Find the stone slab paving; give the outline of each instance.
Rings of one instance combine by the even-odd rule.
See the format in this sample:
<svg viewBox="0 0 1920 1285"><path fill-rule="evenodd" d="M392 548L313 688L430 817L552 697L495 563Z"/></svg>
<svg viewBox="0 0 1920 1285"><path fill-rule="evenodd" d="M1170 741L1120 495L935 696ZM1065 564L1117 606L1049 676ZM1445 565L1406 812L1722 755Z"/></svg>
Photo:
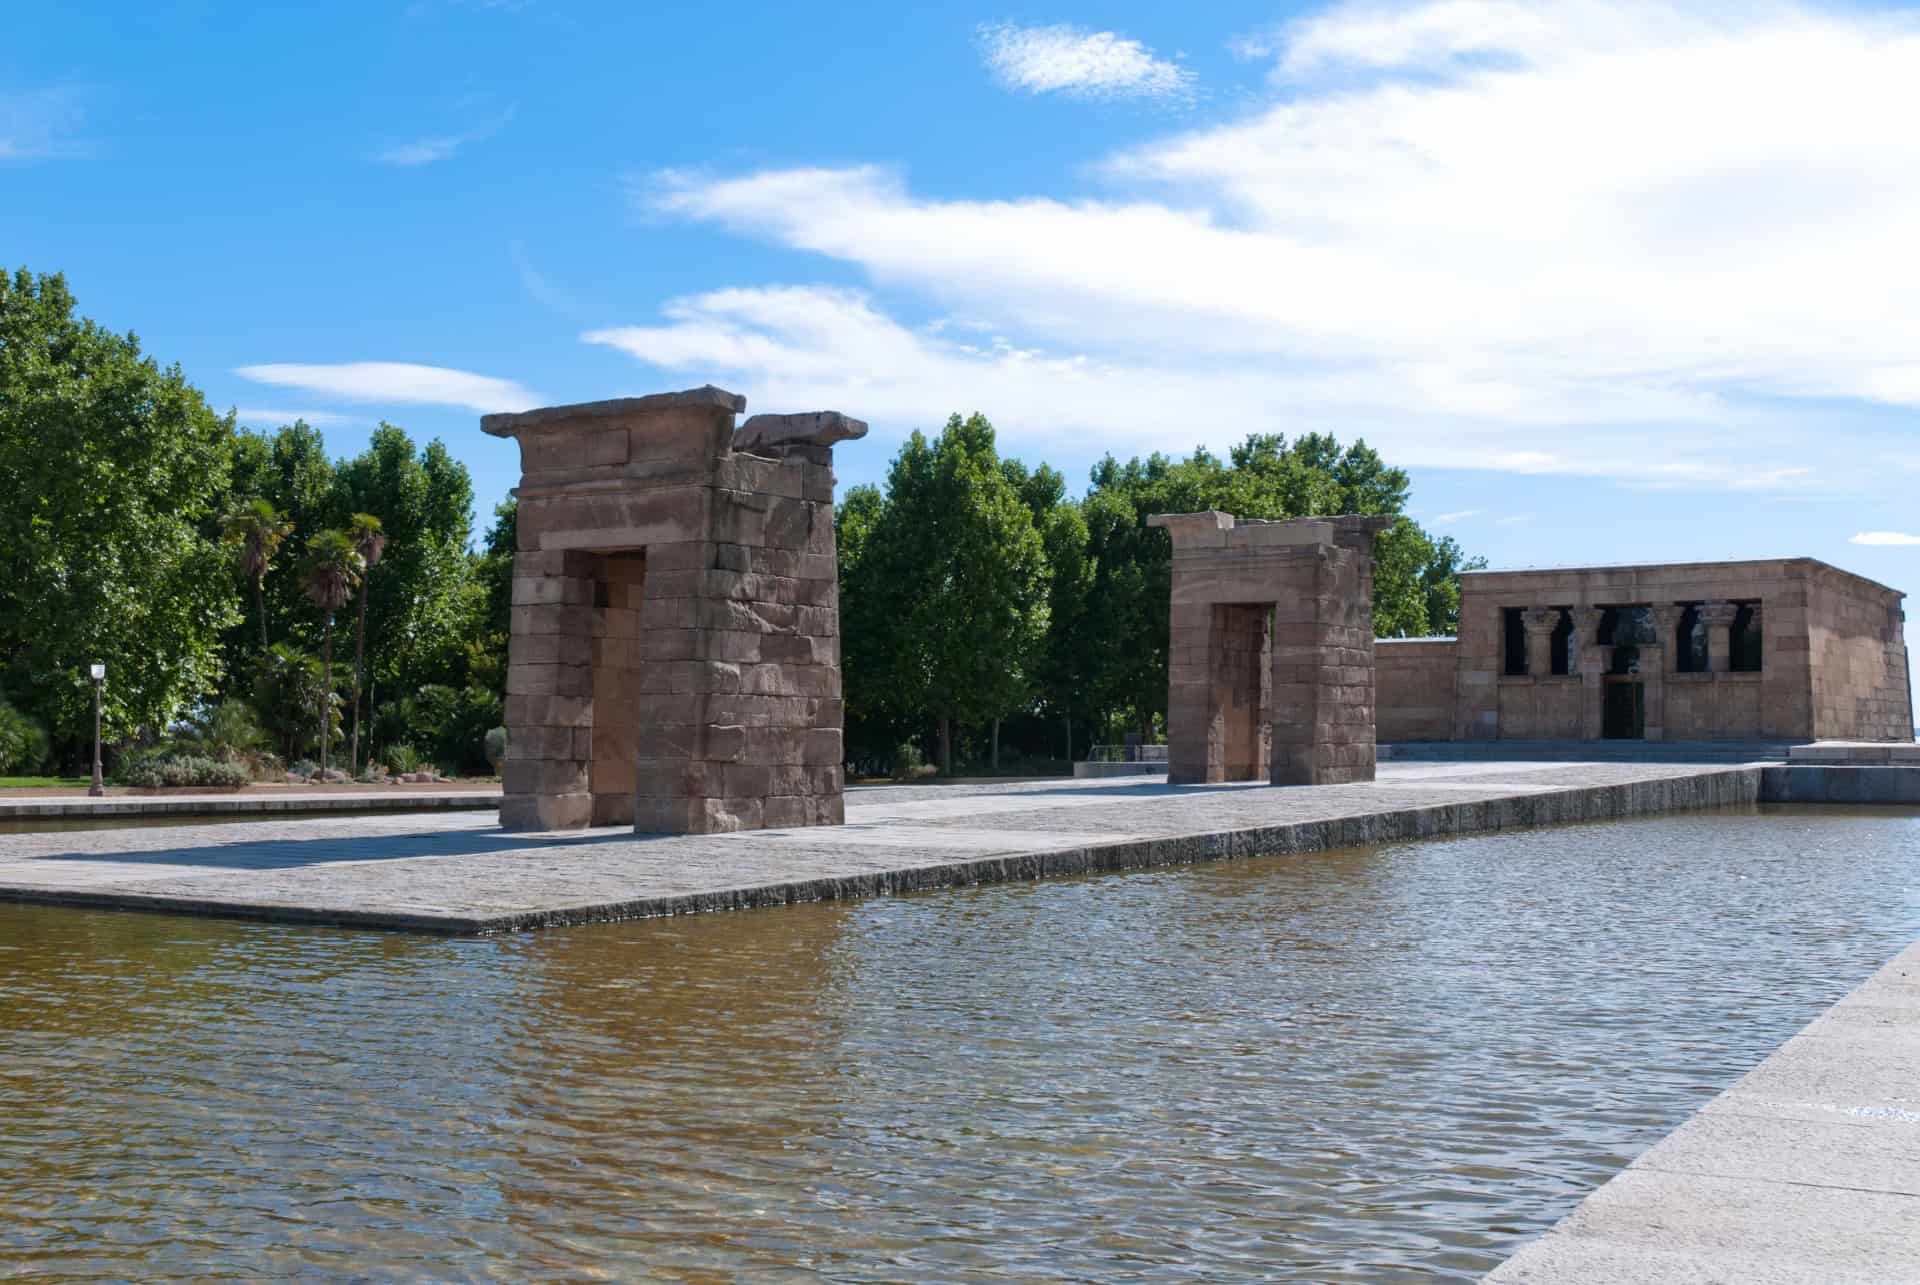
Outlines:
<svg viewBox="0 0 1920 1285"><path fill-rule="evenodd" d="M422 787L393 787L351 791L282 789L274 787L265 792L185 793L154 795L114 794L96 798L70 792L33 797L0 797L0 820L29 820L47 818L136 818L144 816L255 816L291 812L326 812L355 813L389 811L498 810L502 795L498 788L433 789Z"/></svg>
<svg viewBox="0 0 1920 1285"><path fill-rule="evenodd" d="M1759 768L1676 764L1541 764L1476 762L1387 764L1372 783L1308 787L1170 786L1163 780L1071 780L968 786L875 787L848 791L846 826L650 837L615 828L542 834L506 833L485 813L372 816L0 836L0 898L451 933L476 933L888 893L955 885L1340 847L1691 808L1751 804L1758 798Z"/></svg>
<svg viewBox="0 0 1920 1285"><path fill-rule="evenodd" d="M1498 1285L1632 1285L1637 1282L1841 1285L1851 1282L1920 1281L1920 943L1916 943L1579 1205L1569 1216L1486 1278Z"/></svg>

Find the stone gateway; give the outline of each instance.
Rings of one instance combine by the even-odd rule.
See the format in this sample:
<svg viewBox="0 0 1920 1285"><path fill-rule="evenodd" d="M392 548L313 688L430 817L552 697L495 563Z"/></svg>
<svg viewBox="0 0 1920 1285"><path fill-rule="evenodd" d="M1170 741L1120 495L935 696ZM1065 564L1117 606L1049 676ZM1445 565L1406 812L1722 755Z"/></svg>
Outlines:
<svg viewBox="0 0 1920 1285"><path fill-rule="evenodd" d="M866 424L834 412L755 416L735 428L746 399L710 386L695 390L482 417L483 431L519 441L522 459L506 711L509 735L500 820L507 828L544 830L627 823L642 833L703 833L842 822L844 785L832 446L865 435Z"/></svg>
<svg viewBox="0 0 1920 1285"><path fill-rule="evenodd" d="M1267 779L1272 784L1334 784L1373 781L1375 774L1372 566L1374 537L1394 521L1384 517L1338 516L1280 521L1238 520L1229 513L1152 514L1147 523L1167 530L1172 542L1168 728L1169 781L1176 784Z"/></svg>

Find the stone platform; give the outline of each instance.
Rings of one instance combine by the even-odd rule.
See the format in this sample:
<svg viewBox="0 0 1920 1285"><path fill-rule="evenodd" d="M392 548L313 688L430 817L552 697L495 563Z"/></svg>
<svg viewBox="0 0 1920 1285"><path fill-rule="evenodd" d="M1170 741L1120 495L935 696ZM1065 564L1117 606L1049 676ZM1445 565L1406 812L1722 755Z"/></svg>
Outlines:
<svg viewBox="0 0 1920 1285"><path fill-rule="evenodd" d="M415 787L356 790L314 790L280 789L198 793L185 791L149 795L113 794L95 798L73 791L36 797L0 798L0 820L75 819L137 819L145 817L201 816L258 819L289 813L323 812L344 814L460 810L497 811L502 798L499 789L435 789Z"/></svg>
<svg viewBox="0 0 1920 1285"><path fill-rule="evenodd" d="M544 834L508 833L489 815L379 816L0 836L0 899L461 934L480 933L901 892L957 885L1333 848L1696 808L1753 804L1759 796L1760 767L1692 764L1387 763L1373 783L1279 788L1253 784L1171 786L1157 779L1059 780L1013 784L871 787L847 792L847 824L714 835L637 836L624 827Z"/></svg>
<svg viewBox="0 0 1920 1285"><path fill-rule="evenodd" d="M1920 945L1916 943L1585 1200L1566 1219L1485 1278L1498 1285L1625 1285L1665 1282L1819 1285L1920 1280Z"/></svg>

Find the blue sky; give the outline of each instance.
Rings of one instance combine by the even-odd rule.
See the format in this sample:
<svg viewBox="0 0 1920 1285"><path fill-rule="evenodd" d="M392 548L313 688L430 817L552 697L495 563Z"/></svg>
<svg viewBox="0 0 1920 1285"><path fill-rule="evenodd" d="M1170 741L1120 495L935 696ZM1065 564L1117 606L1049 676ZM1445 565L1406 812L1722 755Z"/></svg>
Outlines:
<svg viewBox="0 0 1920 1285"><path fill-rule="evenodd" d="M479 413L719 382L760 410L840 409L873 422L873 436L839 452L842 484L877 479L903 433L978 408L999 425L1003 450L1081 479L1098 455L1227 446L1249 431L1334 430L1413 466L1415 515L1500 566L1811 554L1903 588L1920 588L1920 258L1911 247L1920 209L1920 16L1901 8L1444 1L1390 5L718 6L399 0L387 4L39 6L13 15L0 48L0 259L67 274L88 313L181 364L216 404L263 428L302 414L348 454L381 417L443 440L473 468L483 513L515 480L514 448L479 434Z"/></svg>

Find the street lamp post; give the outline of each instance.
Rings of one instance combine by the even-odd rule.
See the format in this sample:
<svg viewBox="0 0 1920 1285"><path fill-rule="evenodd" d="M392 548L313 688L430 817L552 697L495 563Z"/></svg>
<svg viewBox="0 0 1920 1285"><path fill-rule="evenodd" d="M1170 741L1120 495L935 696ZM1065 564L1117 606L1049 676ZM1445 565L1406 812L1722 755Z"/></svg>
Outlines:
<svg viewBox="0 0 1920 1285"><path fill-rule="evenodd" d="M88 793L90 797L104 796L101 749L101 718L102 692L106 669L104 664L96 662L89 667L94 690L94 725L92 777Z"/></svg>

